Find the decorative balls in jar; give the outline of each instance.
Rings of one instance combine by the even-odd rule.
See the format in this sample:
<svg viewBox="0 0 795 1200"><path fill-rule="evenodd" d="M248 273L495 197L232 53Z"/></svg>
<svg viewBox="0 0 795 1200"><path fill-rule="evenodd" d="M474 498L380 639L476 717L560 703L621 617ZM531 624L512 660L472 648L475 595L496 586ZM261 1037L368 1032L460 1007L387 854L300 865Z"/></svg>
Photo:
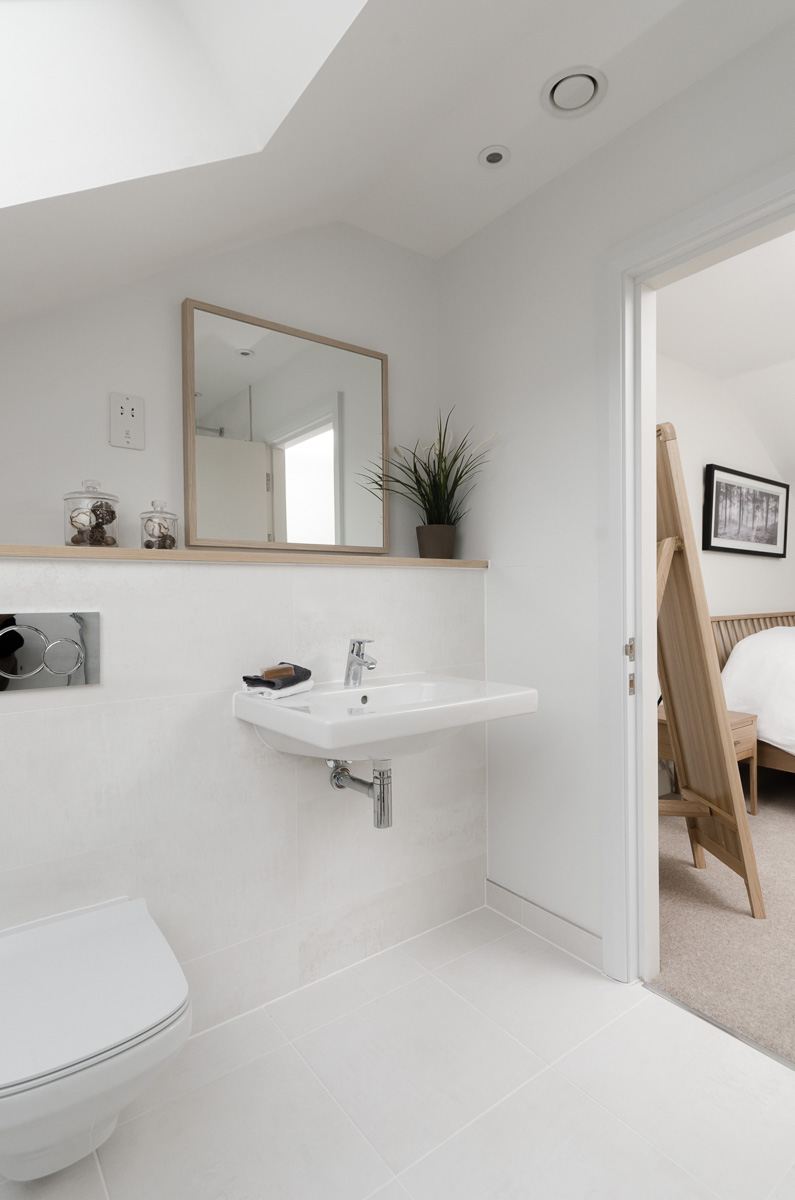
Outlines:
<svg viewBox="0 0 795 1200"><path fill-rule="evenodd" d="M167 510L165 501L153 500L151 509L140 514L141 526L141 547L148 550L171 550L176 548L178 537L178 518L176 514Z"/></svg>
<svg viewBox="0 0 795 1200"><path fill-rule="evenodd" d="M66 545L81 545L113 547L118 544L118 496L101 491L99 480L87 479L82 481L82 490L64 494L64 536Z"/></svg>

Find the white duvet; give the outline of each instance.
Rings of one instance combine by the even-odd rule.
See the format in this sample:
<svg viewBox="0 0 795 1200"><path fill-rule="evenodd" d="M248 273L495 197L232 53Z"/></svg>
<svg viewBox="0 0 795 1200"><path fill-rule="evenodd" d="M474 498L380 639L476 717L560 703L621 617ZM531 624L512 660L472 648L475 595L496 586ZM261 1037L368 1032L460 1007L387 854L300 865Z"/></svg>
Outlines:
<svg viewBox="0 0 795 1200"><path fill-rule="evenodd" d="M733 649L723 671L722 676L728 710L751 713L758 715L757 732L758 739L769 743L791 754L795 754L795 628L777 627L754 634L740 641Z"/></svg>

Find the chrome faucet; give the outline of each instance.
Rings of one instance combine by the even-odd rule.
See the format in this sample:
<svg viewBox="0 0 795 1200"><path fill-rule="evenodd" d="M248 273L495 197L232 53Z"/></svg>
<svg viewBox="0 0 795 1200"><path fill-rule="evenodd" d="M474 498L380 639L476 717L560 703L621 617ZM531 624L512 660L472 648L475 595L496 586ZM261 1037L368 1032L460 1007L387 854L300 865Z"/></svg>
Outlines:
<svg viewBox="0 0 795 1200"><path fill-rule="evenodd" d="M361 685L362 670L363 666L372 671L377 664L377 660L364 652L363 646L371 643L373 639L352 638L350 642L344 680L344 687L357 687Z"/></svg>

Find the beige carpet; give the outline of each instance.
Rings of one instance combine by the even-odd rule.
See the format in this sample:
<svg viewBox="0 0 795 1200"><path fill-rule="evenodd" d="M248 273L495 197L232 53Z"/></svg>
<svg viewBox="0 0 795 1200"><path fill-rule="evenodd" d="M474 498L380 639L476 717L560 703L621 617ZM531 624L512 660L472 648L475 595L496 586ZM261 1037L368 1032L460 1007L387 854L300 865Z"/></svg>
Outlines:
<svg viewBox="0 0 795 1200"><path fill-rule="evenodd" d="M795 1063L795 775L759 769L759 815L749 818L767 914L766 920L751 919L743 880L706 853L707 870L694 869L684 820L665 818L660 821L661 974L650 983L656 988L779 1055Z"/></svg>

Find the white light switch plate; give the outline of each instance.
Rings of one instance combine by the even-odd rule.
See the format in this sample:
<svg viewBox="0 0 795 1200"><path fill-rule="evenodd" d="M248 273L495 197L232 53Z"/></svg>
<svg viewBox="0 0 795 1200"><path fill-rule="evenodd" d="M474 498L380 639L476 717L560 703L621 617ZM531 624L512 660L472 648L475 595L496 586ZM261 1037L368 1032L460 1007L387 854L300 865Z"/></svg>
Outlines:
<svg viewBox="0 0 795 1200"><path fill-rule="evenodd" d="M121 393L110 393L110 444L119 447L143 450L145 445L145 402L143 398Z"/></svg>

